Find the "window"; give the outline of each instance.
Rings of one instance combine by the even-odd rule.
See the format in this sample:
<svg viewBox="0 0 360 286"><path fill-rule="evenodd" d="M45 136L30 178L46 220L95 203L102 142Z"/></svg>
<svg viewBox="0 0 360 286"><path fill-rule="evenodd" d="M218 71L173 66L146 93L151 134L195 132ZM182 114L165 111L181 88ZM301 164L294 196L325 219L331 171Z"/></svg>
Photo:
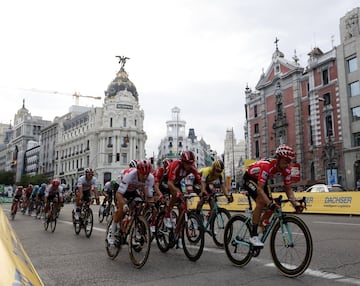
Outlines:
<svg viewBox="0 0 360 286"><path fill-rule="evenodd" d="M322 71L322 77L323 85L327 85L329 82L329 80L328 69L326 69Z"/></svg>
<svg viewBox="0 0 360 286"><path fill-rule="evenodd" d="M123 127L126 127L127 123L127 121L125 117L123 119Z"/></svg>
<svg viewBox="0 0 360 286"><path fill-rule="evenodd" d="M258 115L257 105L254 105L254 116L255 118L259 116Z"/></svg>
<svg viewBox="0 0 360 286"><path fill-rule="evenodd" d="M113 157L111 153L109 153L108 156L108 163L112 163L112 159Z"/></svg>
<svg viewBox="0 0 360 286"><path fill-rule="evenodd" d="M280 65L278 64L276 65L275 66L275 74L281 73L280 72Z"/></svg>
<svg viewBox="0 0 360 286"><path fill-rule="evenodd" d="M326 130L326 136L328 137L333 136L333 130L332 121L332 117L331 115L327 115L325 118Z"/></svg>
<svg viewBox="0 0 360 286"><path fill-rule="evenodd" d="M260 157L259 142L257 139L255 142L255 158L259 158Z"/></svg>
<svg viewBox="0 0 360 286"><path fill-rule="evenodd" d="M358 107L351 108L352 116L352 120L355 121L360 120L360 106L356 106Z"/></svg>
<svg viewBox="0 0 360 286"><path fill-rule="evenodd" d="M330 93L327 93L323 95L324 103L324 105L330 105L331 103L331 97Z"/></svg>
<svg viewBox="0 0 360 286"><path fill-rule="evenodd" d="M107 147L112 147L113 146L112 143L112 137L108 137L108 143Z"/></svg>
<svg viewBox="0 0 360 286"><path fill-rule="evenodd" d="M355 96L360 95L360 86L359 81L355 81L357 82L350 83L349 88L350 86L350 96Z"/></svg>
<svg viewBox="0 0 360 286"><path fill-rule="evenodd" d="M311 146L314 145L313 136L313 128L310 124L309 131L309 142Z"/></svg>
<svg viewBox="0 0 360 286"><path fill-rule="evenodd" d="M255 134L259 134L259 125L257 122L254 126L254 132Z"/></svg>
<svg viewBox="0 0 360 286"><path fill-rule="evenodd" d="M354 143L354 147L359 146L360 146L360 132L355 133L353 135Z"/></svg>
<svg viewBox="0 0 360 286"><path fill-rule="evenodd" d="M110 127L113 127L113 118L110 118Z"/></svg>
<svg viewBox="0 0 360 286"><path fill-rule="evenodd" d="M352 58L348 60L347 61L348 69L349 73L353 72L358 70L357 59L357 57L353 57L355 58Z"/></svg>

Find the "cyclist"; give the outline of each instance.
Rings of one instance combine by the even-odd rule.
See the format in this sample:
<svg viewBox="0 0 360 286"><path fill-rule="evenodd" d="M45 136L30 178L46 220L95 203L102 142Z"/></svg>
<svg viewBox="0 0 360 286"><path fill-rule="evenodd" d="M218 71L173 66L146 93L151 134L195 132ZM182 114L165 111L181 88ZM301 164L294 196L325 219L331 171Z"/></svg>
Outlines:
<svg viewBox="0 0 360 286"><path fill-rule="evenodd" d="M168 177L168 168L172 161L171 159L166 159L162 161L162 166L158 168L153 172L154 180L154 197L155 201L159 201L163 200L165 194L171 195L170 194L167 183ZM155 225L157 213L158 213L156 208L155 208L152 215L150 228L153 233L155 232Z"/></svg>
<svg viewBox="0 0 360 286"><path fill-rule="evenodd" d="M291 187L291 168L290 164L295 158L295 153L292 148L282 143L276 150L274 159L262 160L255 162L249 166L243 177L244 187L248 192L251 197L255 200L256 204L253 214L251 234L250 243L257 247L263 247L264 245L260 240L258 236L258 229L259 223L270 217L272 212L278 207L276 203L272 199L268 186L268 179L272 178L275 176L280 175L283 177L284 189L288 197L295 209L301 212L301 208L300 203L296 202L293 189ZM261 218L262 210L266 205L271 212L265 213Z"/></svg>
<svg viewBox="0 0 360 286"><path fill-rule="evenodd" d="M233 197L228 187L226 187L224 180L224 172L223 174L224 167L224 163L220 160L215 160L210 167L205 167L199 170L199 174L201 175L201 193L199 194L200 198L196 210L199 214L203 205L207 200L212 211L213 205L213 201L207 199L214 193L220 193L225 194L229 203L233 202Z"/></svg>
<svg viewBox="0 0 360 286"><path fill-rule="evenodd" d="M156 169L153 173L155 182L154 183L154 190L157 196L161 199L163 195L168 194L170 194L167 183L168 177L168 168L172 162L172 160L170 159L166 159L162 161L163 166Z"/></svg>
<svg viewBox="0 0 360 286"><path fill-rule="evenodd" d="M23 197L22 208L24 212L29 208L30 202L30 198L33 190L33 186L34 185L30 184L25 188L23 195Z"/></svg>
<svg viewBox="0 0 360 286"><path fill-rule="evenodd" d="M79 220L79 215L82 202L82 200L87 201L91 199L92 192L94 192L96 200L96 202L98 205L100 204L98 192L98 182L96 177L94 177L94 173L92 169L90 168L86 168L85 171L85 175L81 176L78 180L77 187L75 202L76 209L75 210L75 220Z"/></svg>
<svg viewBox="0 0 360 286"><path fill-rule="evenodd" d="M106 182L103 189L103 193L105 197L103 201L102 205L105 209L106 203L107 201L110 206L112 203L114 198L114 202L116 205L116 199L115 194L119 186L119 185L114 178L110 181Z"/></svg>
<svg viewBox="0 0 360 286"><path fill-rule="evenodd" d="M55 206L54 205L54 209L58 209L59 202L60 198L60 191L61 193L60 186L60 182L58 179L54 179L51 183L47 188L45 192L45 206L44 210L45 216L45 221L50 215L50 202L54 202Z"/></svg>
<svg viewBox="0 0 360 286"><path fill-rule="evenodd" d="M169 190L171 194L171 198L168 206L167 207L164 219L164 223L167 228L172 228L172 225L170 217L171 211L174 205L178 199L182 196L181 185L181 180L190 174L193 174L195 179L194 180L195 184L201 181L200 175L194 165L195 161L195 154L191 151L182 151L180 159L174 161L169 165L168 178L167 182Z"/></svg>
<svg viewBox="0 0 360 286"><path fill-rule="evenodd" d="M137 163L137 168L130 168L128 172L126 172L119 183L119 187L116 193L117 205L117 210L113 216L113 220L112 225L107 238L109 244L114 244L114 238L113 234L117 232L118 224L123 218L124 213L129 210L127 203L129 199L136 197L140 197L144 196L148 201L153 201L153 194L154 178L151 173L152 169L152 164L145 160L144 160Z"/></svg>
<svg viewBox="0 0 360 286"><path fill-rule="evenodd" d="M11 214L15 213L14 212L14 208L16 203L20 201L23 195L23 186L18 186L16 189L15 193L14 191L14 196L11 208Z"/></svg>

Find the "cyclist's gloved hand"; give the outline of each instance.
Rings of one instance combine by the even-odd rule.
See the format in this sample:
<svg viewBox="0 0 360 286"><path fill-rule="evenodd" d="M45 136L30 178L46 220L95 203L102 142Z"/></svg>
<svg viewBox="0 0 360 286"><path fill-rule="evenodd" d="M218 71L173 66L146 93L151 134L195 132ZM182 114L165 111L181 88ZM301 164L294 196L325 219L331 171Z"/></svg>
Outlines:
<svg viewBox="0 0 360 286"><path fill-rule="evenodd" d="M304 208L304 206L302 205L297 205L293 208L295 208L295 212L293 212L298 214L303 212Z"/></svg>
<svg viewBox="0 0 360 286"><path fill-rule="evenodd" d="M125 212L129 211L129 208L127 204L126 203L123 207L123 212Z"/></svg>
<svg viewBox="0 0 360 286"><path fill-rule="evenodd" d="M234 200L233 195L231 194L227 196L227 199L228 203L232 203Z"/></svg>
<svg viewBox="0 0 360 286"><path fill-rule="evenodd" d="M280 207L276 202L277 201L273 200L267 205L269 206L267 206L269 210L273 211L273 212Z"/></svg>

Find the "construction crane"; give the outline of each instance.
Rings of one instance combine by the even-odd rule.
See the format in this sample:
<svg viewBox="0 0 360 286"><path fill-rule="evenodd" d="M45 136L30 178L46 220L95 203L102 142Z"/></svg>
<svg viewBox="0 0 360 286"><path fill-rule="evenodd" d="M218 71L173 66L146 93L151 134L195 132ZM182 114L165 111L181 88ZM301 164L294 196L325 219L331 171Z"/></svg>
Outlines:
<svg viewBox="0 0 360 286"><path fill-rule="evenodd" d="M73 96L75 99L75 105L79 106L79 98L81 97L86 98L90 98L98 100L101 100L101 97L99 96L93 96L81 95L81 94L77 92L71 93L60 92L56 91L42 90L34 88L30 89L20 88L22 90L34 92L46 93L51 94L55 94Z"/></svg>

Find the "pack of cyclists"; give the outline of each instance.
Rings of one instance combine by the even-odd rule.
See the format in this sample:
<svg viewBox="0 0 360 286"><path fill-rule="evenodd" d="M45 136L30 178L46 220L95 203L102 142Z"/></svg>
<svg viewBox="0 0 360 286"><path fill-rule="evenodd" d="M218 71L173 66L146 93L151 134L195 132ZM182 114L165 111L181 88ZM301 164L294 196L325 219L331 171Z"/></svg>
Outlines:
<svg viewBox="0 0 360 286"><path fill-rule="evenodd" d="M107 238L110 245L114 240L113 235L119 228L125 212L129 209L128 200L134 197L140 197L151 202L163 200L164 196L170 197L165 210L164 224L168 228L172 227L170 215L179 197L183 196L182 184L184 179L191 175L193 179L194 192L200 197L195 210L199 213L205 203L209 203L211 210L212 204L209 198L213 193L221 193L225 195L229 203L234 200L230 189L225 183L224 176L224 163L218 159L214 160L212 165L198 170L195 164L195 154L188 150L182 152L177 160L165 159L157 169L153 170L153 166L148 160L130 160L128 168L124 169L119 177L106 182L102 190L103 200L102 205L114 203L116 207L110 231ZM302 211L295 199L294 193L291 187L291 171L290 164L295 158L295 152L290 146L280 145L276 150L276 155L274 159L258 161L250 165L243 178L244 183L243 187L257 203L253 213L252 230L250 242L255 246L259 247L263 246L258 237L258 228L266 217L262 212L265 206L272 210L277 208L276 202L272 198L268 186L268 180L279 173L284 179L285 192L298 213ZM59 180L55 179L49 184L44 184L34 186L30 184L26 187L18 186L14 194L14 199L22 202L21 207L26 208L32 201L35 207L43 201L45 213L47 212L50 201L55 200L59 208L64 204L64 189ZM78 179L74 205L75 219L79 219L79 214L81 203L95 197L96 203L100 205L98 186L98 181L91 168L86 168L85 174ZM153 219L150 226L153 232L155 228Z"/></svg>

